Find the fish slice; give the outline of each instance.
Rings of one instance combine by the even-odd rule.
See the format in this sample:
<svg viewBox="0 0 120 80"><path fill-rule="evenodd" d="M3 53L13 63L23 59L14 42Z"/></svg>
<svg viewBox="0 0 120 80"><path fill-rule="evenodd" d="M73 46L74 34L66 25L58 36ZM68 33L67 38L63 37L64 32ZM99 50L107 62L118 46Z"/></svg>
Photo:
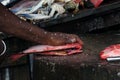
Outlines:
<svg viewBox="0 0 120 80"><path fill-rule="evenodd" d="M107 47L102 51L100 53L100 58L106 60L104 59L111 58L115 57L113 58L118 57L116 58L120 57L120 44L114 44L116 45L112 45L108 47Z"/></svg>
<svg viewBox="0 0 120 80"><path fill-rule="evenodd" d="M69 44L58 46L43 45L37 45L29 48L23 51L18 53L11 56L9 57L13 60L11 61L15 61L20 58L26 55L34 53L34 54L49 55L53 55L62 56L69 55L81 52L82 52L81 48L82 50L82 45L78 43L71 43L73 44Z"/></svg>

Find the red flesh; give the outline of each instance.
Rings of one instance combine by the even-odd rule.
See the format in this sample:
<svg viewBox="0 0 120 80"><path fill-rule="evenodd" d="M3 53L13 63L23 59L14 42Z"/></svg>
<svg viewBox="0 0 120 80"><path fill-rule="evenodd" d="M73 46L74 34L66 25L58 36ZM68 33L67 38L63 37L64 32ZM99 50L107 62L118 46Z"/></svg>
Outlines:
<svg viewBox="0 0 120 80"><path fill-rule="evenodd" d="M100 53L100 57L101 59L105 59L109 57L115 57L120 56L120 44L115 44L117 45L112 45L106 48L102 51Z"/></svg>
<svg viewBox="0 0 120 80"><path fill-rule="evenodd" d="M60 46L55 46L43 45L39 45L28 48L30 49L24 50L24 51L17 54L15 54L10 57L12 60L13 61L14 61L22 57L23 56L33 53L37 54L48 55L70 55L75 53L82 52L81 50L82 46L81 44L77 43L71 43L73 44L68 44ZM62 51L66 54L64 54L60 52L58 52L60 51ZM74 49L71 49L72 48ZM58 51L57 50L58 50L60 50Z"/></svg>

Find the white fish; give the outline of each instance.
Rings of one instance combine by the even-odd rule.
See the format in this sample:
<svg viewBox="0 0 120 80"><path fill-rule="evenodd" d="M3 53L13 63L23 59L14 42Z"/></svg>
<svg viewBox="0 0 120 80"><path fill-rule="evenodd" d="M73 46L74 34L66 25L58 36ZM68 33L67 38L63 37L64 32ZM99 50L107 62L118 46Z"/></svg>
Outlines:
<svg viewBox="0 0 120 80"><path fill-rule="evenodd" d="M51 9L49 16L53 17L55 12L56 12L58 13L54 16L57 17L59 15L64 13L65 12L65 8L64 10L63 5L56 3L54 3L51 7L52 11Z"/></svg>
<svg viewBox="0 0 120 80"><path fill-rule="evenodd" d="M34 5L30 8L24 8L22 9L18 12L15 14L26 14L24 13L28 14L33 13L43 6L44 4L48 4L49 6L55 1L53 0L41 0L37 3L39 4Z"/></svg>
<svg viewBox="0 0 120 80"><path fill-rule="evenodd" d="M10 8L10 10L14 13L19 14L24 12L25 13L24 11L26 10L27 11L28 10L29 12L31 8L35 5L37 5L38 1L27 1L25 2L21 2L23 3L13 6L15 7Z"/></svg>
<svg viewBox="0 0 120 80"><path fill-rule="evenodd" d="M9 0L4 0L0 2L4 5L10 4L8 3L12 2Z"/></svg>
<svg viewBox="0 0 120 80"><path fill-rule="evenodd" d="M24 16L26 18L30 20L38 20L45 19L49 19L50 17L51 16L40 14L20 14L20 16Z"/></svg>

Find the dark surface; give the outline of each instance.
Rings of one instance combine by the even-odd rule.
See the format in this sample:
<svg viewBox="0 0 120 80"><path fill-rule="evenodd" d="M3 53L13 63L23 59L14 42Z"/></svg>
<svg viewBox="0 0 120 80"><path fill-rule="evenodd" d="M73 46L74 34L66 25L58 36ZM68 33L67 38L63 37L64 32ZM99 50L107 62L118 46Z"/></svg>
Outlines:
<svg viewBox="0 0 120 80"><path fill-rule="evenodd" d="M30 80L29 76L29 72L28 74L29 70L27 65L21 65L23 66L11 67L0 69L0 80L21 80ZM7 77L4 77L7 75L5 75L6 73L6 69L9 69L9 79L8 78L8 75ZM4 78L7 78L7 79L6 79Z"/></svg>
<svg viewBox="0 0 120 80"><path fill-rule="evenodd" d="M76 55L64 56L36 56L35 59L35 64L34 71L35 69L34 76L35 80L118 80L120 79L117 75L120 70L120 65L119 61L117 62L108 62L104 60L102 61L99 57L99 55L100 51L109 46L113 44L117 44L120 43L120 30L117 31L117 33L115 29L115 33L114 31L107 31L102 33L96 34L94 31L94 34L92 33L87 34L79 35L84 42L83 53L75 54Z"/></svg>
<svg viewBox="0 0 120 80"><path fill-rule="evenodd" d="M19 61L12 62L10 58L11 55L19 52L22 51L32 45L31 44L31 43L27 41L14 37L4 37L3 35L3 40L4 40L7 47L5 48L7 48L5 54L0 57L0 68L11 67L21 66L27 64L27 56L22 58L23 59L17 60Z"/></svg>

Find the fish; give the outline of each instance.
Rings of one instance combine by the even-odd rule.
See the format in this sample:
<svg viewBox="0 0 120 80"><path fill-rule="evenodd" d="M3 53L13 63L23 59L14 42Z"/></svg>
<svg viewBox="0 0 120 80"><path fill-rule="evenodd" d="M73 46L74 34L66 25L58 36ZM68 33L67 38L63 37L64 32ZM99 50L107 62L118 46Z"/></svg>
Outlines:
<svg viewBox="0 0 120 80"><path fill-rule="evenodd" d="M19 17L24 20L32 20L30 21L34 20L32 21L40 20L44 20L48 19L48 20L52 18L55 19L62 15L66 14L66 12L75 13L79 11L80 11L80 7L79 9L80 6L84 8L85 5L83 4L88 1L88 0L36 0L38 1L34 0L36 1L23 1L16 5L11 8L9 8L11 11L12 12ZM97 8L103 1L104 0L89 0L93 5Z"/></svg>
<svg viewBox="0 0 120 80"><path fill-rule="evenodd" d="M65 12L65 9L63 8L63 5L57 3L54 3L53 5L51 5L51 10L49 16L53 17L53 16L56 18L57 18L58 15L63 14ZM57 12L57 13L56 12ZM55 13L56 13L56 14ZM55 14L55 15L54 15Z"/></svg>
<svg viewBox="0 0 120 80"><path fill-rule="evenodd" d="M12 1L8 0L0 0L1 3L6 6L8 4Z"/></svg>
<svg viewBox="0 0 120 80"><path fill-rule="evenodd" d="M25 17L26 19L35 20L48 19L54 16L54 18L55 18L60 15L64 13L65 11L64 7L63 9L63 4L58 3L54 3L53 4L54 0L40 0L39 2L37 1L24 2L22 5L18 5L18 7L14 7L10 9L15 15L19 15L21 17ZM46 4L49 6L44 6ZM48 14L46 14L47 11ZM38 13L39 12L41 13Z"/></svg>
<svg viewBox="0 0 120 80"><path fill-rule="evenodd" d="M40 1L37 5L33 6L29 12L30 13L32 13L36 11L44 5L47 4L50 6L54 1L55 0L40 0Z"/></svg>
<svg viewBox="0 0 120 80"><path fill-rule="evenodd" d="M111 57L120 57L120 44L113 44L115 45L111 45L105 48L105 49L100 52L100 57L103 61L104 60Z"/></svg>
<svg viewBox="0 0 120 80"><path fill-rule="evenodd" d="M58 46L44 45L36 45L29 48L21 52L11 55L10 58L12 61L15 61L26 55L31 54L35 54L46 55L59 56L72 55L70 54L81 53L82 51L82 45L78 43L70 43L72 44L67 44Z"/></svg>
<svg viewBox="0 0 120 80"><path fill-rule="evenodd" d="M30 14L36 12L38 9L43 7L43 5L48 4L49 6L55 1L53 0L40 0L39 2L37 1L33 1L25 2L21 5L20 5L17 7L12 8L11 11L16 14L18 15L19 14L24 14L22 13Z"/></svg>
<svg viewBox="0 0 120 80"><path fill-rule="evenodd" d="M40 14L20 14L20 16L25 17L30 20L38 20L45 19L49 19L50 17L51 16Z"/></svg>
<svg viewBox="0 0 120 80"><path fill-rule="evenodd" d="M9 8L11 12L13 12L15 14L21 14L23 11L25 13L24 9L25 10L26 10L30 11L33 6L36 5L37 5L38 1L24 1L26 2L22 2L17 5L13 6L14 7ZM26 12L27 14L27 11Z"/></svg>

